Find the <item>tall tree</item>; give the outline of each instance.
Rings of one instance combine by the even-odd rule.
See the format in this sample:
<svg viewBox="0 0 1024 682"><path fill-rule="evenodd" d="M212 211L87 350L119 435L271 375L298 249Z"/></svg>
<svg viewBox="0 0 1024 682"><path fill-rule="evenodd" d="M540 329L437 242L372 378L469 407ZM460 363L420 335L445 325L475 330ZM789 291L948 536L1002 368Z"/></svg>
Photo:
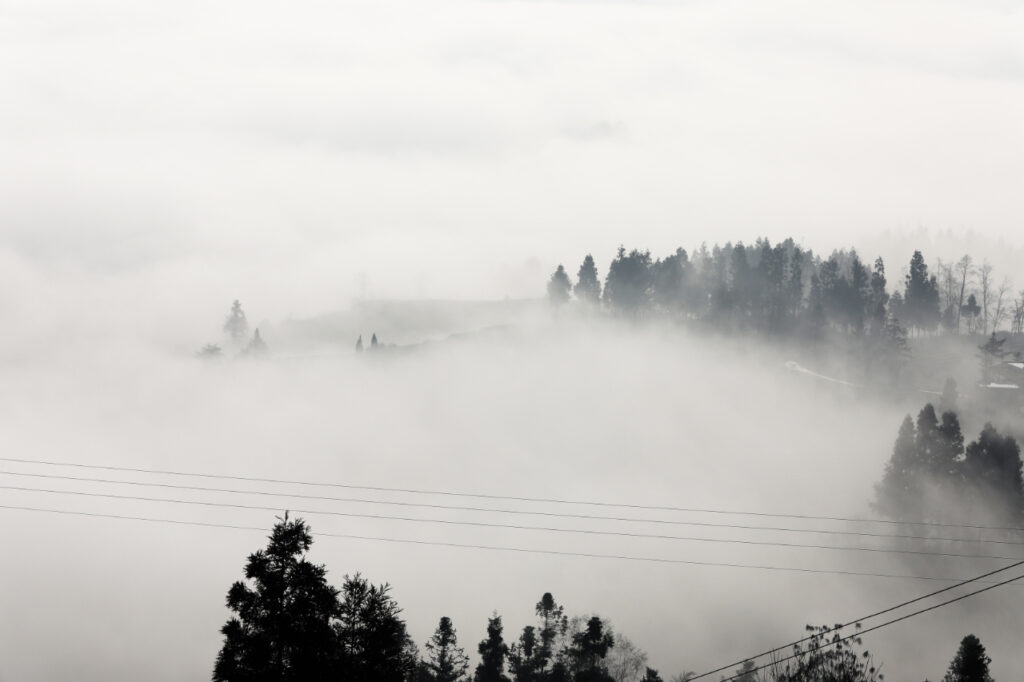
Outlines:
<svg viewBox="0 0 1024 682"><path fill-rule="evenodd" d="M888 463L882 480L876 487L876 500L874 506L887 517L900 520L911 520L918 515L921 494L919 474L923 467L918 451L914 426L909 414L902 423L893 449L893 453Z"/></svg>
<svg viewBox="0 0 1024 682"><path fill-rule="evenodd" d="M969 279L974 271L971 257L965 254L956 265L956 271L959 282L959 294L957 298L956 309L957 310L956 325L957 333L960 332L961 315L963 311L963 306L965 302L964 298Z"/></svg>
<svg viewBox="0 0 1024 682"><path fill-rule="evenodd" d="M920 331L931 331L935 329L941 317L939 306L938 284L934 275L929 275L927 266L920 251L915 251L911 259L910 266L906 279L906 285L904 295L904 312L901 317L907 324Z"/></svg>
<svg viewBox="0 0 1024 682"><path fill-rule="evenodd" d="M587 622L585 627L579 632L573 634L568 654L569 668L574 674L574 679L580 682L615 682L614 678L609 675L607 668L604 664L604 659L615 644L614 637L606 628L600 617L593 616Z"/></svg>
<svg viewBox="0 0 1024 682"><path fill-rule="evenodd" d="M993 682L989 672L989 665L991 661L979 639L974 634L969 634L962 639L956 655L951 663L942 682Z"/></svg>
<svg viewBox="0 0 1024 682"><path fill-rule="evenodd" d="M267 548L250 555L245 570L246 581L234 582L227 595L227 607L236 614L223 626L224 643L215 663L212 679L216 682L311 681L328 679L335 649L331 620L337 609L337 591L327 583L325 567L308 562L305 556L313 542L309 529L302 519L289 520L287 514L273 528Z"/></svg>
<svg viewBox="0 0 1024 682"><path fill-rule="evenodd" d="M417 666L417 660L404 622L400 617L401 610L390 594L390 585L374 586L357 573L354 577L346 576L341 592L342 598L334 628L338 646L338 676L348 682L404 682Z"/></svg>
<svg viewBox="0 0 1024 682"><path fill-rule="evenodd" d="M587 254L584 259L579 269L577 277L577 282L574 288L574 293L577 299L594 305L600 303L601 289L601 284L599 280L595 262L591 254Z"/></svg>
<svg viewBox="0 0 1024 682"><path fill-rule="evenodd" d="M563 265L559 264L556 270L552 275L548 283L547 288L548 297L551 303L557 307L563 305L569 301L572 286Z"/></svg>
<svg viewBox="0 0 1024 682"><path fill-rule="evenodd" d="M240 302L236 299L233 303L230 311L225 321L223 328L233 341L240 343L245 339L248 333L248 323Z"/></svg>
<svg viewBox="0 0 1024 682"><path fill-rule="evenodd" d="M651 257L649 251L632 250L627 254L624 247L620 246L616 257L610 264L604 288L604 299L614 310L636 316L649 306L651 290Z"/></svg>
<svg viewBox="0 0 1024 682"><path fill-rule="evenodd" d="M458 646L456 631L449 617L442 617L433 635L426 645L428 657L426 663L427 678L429 682L458 682L463 679L468 667L468 659L463 649Z"/></svg>
<svg viewBox="0 0 1024 682"><path fill-rule="evenodd" d="M564 608L555 601L550 592L543 594L540 601L535 605L535 612L539 619L540 625L538 632L538 644L536 652L537 664L537 669L542 673L546 670L548 665L553 661L555 653L554 645L557 637L567 630L567 619L564 613Z"/></svg>
<svg viewBox="0 0 1024 682"><path fill-rule="evenodd" d="M659 259L652 264L650 270L651 294L653 302L664 310L670 312L676 312L682 309L685 304L687 283L690 275L690 266L687 253L683 248L677 248L676 252L663 260Z"/></svg>
<svg viewBox="0 0 1024 682"><path fill-rule="evenodd" d="M970 489L973 504L988 513L1016 522L1021 518L1024 511L1024 485L1022 481L1022 464L1019 445L1013 437L1001 435L991 423L986 423L978 439L966 447L963 465L965 478Z"/></svg>
<svg viewBox="0 0 1024 682"><path fill-rule="evenodd" d="M505 662L509 655L509 648L505 643L503 637L503 629L501 617L496 614L488 619L487 638L479 643L478 650L481 660L476 669L473 682L508 682L508 677L504 674Z"/></svg>

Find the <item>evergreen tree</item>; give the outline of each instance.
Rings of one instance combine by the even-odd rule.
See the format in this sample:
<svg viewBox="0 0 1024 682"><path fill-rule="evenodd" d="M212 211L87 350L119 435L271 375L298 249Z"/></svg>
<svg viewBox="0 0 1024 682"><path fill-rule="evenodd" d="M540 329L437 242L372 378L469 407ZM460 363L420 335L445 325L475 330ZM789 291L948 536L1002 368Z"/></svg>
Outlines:
<svg viewBox="0 0 1024 682"><path fill-rule="evenodd" d="M968 333L973 333L979 316L981 312L981 308L978 304L975 296L972 292L968 297L967 302L960 307L962 316L967 320Z"/></svg>
<svg viewBox="0 0 1024 682"><path fill-rule="evenodd" d="M686 288L690 273L690 266L686 251L679 247L674 254L662 260L658 260L650 267L651 294L653 302L666 311L672 312L677 311L683 307L686 299Z"/></svg>
<svg viewBox="0 0 1024 682"><path fill-rule="evenodd" d="M923 467L918 454L914 424L908 414L901 425L894 449L882 480L876 488L876 500L874 507L891 519L910 519L917 516L921 494L919 474Z"/></svg>
<svg viewBox="0 0 1024 682"><path fill-rule="evenodd" d="M601 285L599 280L596 266L593 258L591 254L587 254L584 259L579 269L577 277L577 282L573 290L577 299L595 305L600 302L601 292Z"/></svg>
<svg viewBox="0 0 1024 682"><path fill-rule="evenodd" d="M505 662L509 654L509 648L505 643L502 635L503 629L501 618L496 614L488 620L487 633L487 639L481 641L478 646L478 650L481 660L476 669L473 682L508 682L508 678L504 673Z"/></svg>
<svg viewBox="0 0 1024 682"><path fill-rule="evenodd" d="M235 300L232 305L230 312L225 321L223 328L233 341L240 343L247 335L248 331L248 323L244 312L239 301Z"/></svg>
<svg viewBox="0 0 1024 682"><path fill-rule="evenodd" d="M931 331L936 328L941 317L939 306L939 295L938 284L935 276L929 276L927 266L920 251L915 251L910 262L910 266L906 279L906 284L904 296L904 312L901 316L909 325L921 331Z"/></svg>
<svg viewBox="0 0 1024 682"><path fill-rule="evenodd" d="M310 531L302 519L289 520L287 514L273 528L267 548L249 556L245 571L246 581L235 582L227 594L227 607L236 614L223 626L224 643L216 662L212 678L215 682L312 681L328 679L334 651L334 640L331 621L337 610L337 591L327 583L325 567L308 562L305 557L312 543Z"/></svg>
<svg viewBox="0 0 1024 682"><path fill-rule="evenodd" d="M882 334L887 321L886 305L889 301L889 296L886 290L885 266L882 258L878 257L875 261L869 284L870 291L868 316L871 331L875 334Z"/></svg>
<svg viewBox="0 0 1024 682"><path fill-rule="evenodd" d="M536 604L535 609L536 614L540 620L540 627L538 633L538 645L536 649L537 668L542 674L550 664L555 656L554 643L559 634L563 634L567 628L567 619L564 613L564 608L555 601L551 593L544 593L540 601Z"/></svg>
<svg viewBox="0 0 1024 682"><path fill-rule="evenodd" d="M624 247L620 246L616 257L610 264L604 288L604 299L614 310L635 316L648 307L651 293L651 258L649 250L642 252L635 249L627 254Z"/></svg>
<svg viewBox="0 0 1024 682"><path fill-rule="evenodd" d="M549 301L556 307L563 305L569 301L572 286L563 265L559 264L556 270L552 275L547 286L547 290Z"/></svg>
<svg viewBox="0 0 1024 682"><path fill-rule="evenodd" d="M254 335L245 350L245 354L250 355L262 355L266 354L268 347L261 337L258 327L254 331Z"/></svg>
<svg viewBox="0 0 1024 682"><path fill-rule="evenodd" d="M1024 486L1022 482L1022 465L1019 446L1013 437L1000 435L991 423L986 423L978 439L966 447L963 465L964 475L974 504L989 511L993 511L1014 523L1021 518L1024 507Z"/></svg>
<svg viewBox="0 0 1024 682"><path fill-rule="evenodd" d="M346 576L341 592L342 598L334 628L338 647L337 676L347 682L404 682L416 668L415 647L408 636L405 623L400 617L401 610L389 593L389 585L374 586L358 574L353 577Z"/></svg>
<svg viewBox="0 0 1024 682"><path fill-rule="evenodd" d="M468 659L463 649L458 646L456 632L449 617L442 617L436 630L426 646L428 657L426 663L427 681L432 682L458 682L462 680L468 667Z"/></svg>
<svg viewBox="0 0 1024 682"><path fill-rule="evenodd" d="M951 663L942 682L993 682L989 672L989 665L991 661L979 639L971 633L962 639L957 654Z"/></svg>
<svg viewBox="0 0 1024 682"><path fill-rule="evenodd" d="M532 682L538 677L536 652L537 646L536 630L534 626L525 626L518 640L510 649L509 658L510 668L516 682Z"/></svg>
<svg viewBox="0 0 1024 682"><path fill-rule="evenodd" d="M599 617L593 616L587 622L585 628L581 631L573 634L568 654L569 666L574 673L577 680L585 679L590 680L611 679L603 662L609 651L614 645L614 636L606 630L603 622Z"/></svg>

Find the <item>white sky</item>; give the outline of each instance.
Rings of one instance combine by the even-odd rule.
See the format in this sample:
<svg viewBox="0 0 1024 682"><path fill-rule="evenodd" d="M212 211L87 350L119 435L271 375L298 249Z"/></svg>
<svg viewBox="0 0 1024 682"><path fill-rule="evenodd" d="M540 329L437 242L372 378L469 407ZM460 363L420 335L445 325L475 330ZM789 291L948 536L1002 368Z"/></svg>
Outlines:
<svg viewBox="0 0 1024 682"><path fill-rule="evenodd" d="M98 272L167 275L142 285L154 290L197 276L210 293L260 297L273 314L308 313L362 291L376 296L492 297L537 295L554 262L576 263L589 250L604 264L620 241L662 252L696 243L792 235L825 252L896 229L968 230L1017 242L1024 206L1024 11L1020 2L393 2L58 2L5 0L0 6L0 245L36 263Z"/></svg>

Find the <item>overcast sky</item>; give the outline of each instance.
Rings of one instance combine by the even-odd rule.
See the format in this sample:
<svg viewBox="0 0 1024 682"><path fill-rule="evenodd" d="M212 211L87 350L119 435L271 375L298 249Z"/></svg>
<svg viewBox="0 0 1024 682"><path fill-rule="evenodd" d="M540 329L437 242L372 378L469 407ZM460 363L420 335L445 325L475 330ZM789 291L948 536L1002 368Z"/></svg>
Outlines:
<svg viewBox="0 0 1024 682"><path fill-rule="evenodd" d="M861 513L887 458L904 405L856 405L807 392L779 367L786 358L644 336L576 336L421 355L386 370L340 356L308 364L200 366L190 354L217 334L231 300L241 297L254 324L344 309L352 297L463 298L539 297L555 263L574 269L592 251L603 273L619 242L664 253L682 245L792 236L819 252L846 245L905 259L919 245L932 255L990 257L1002 273L1024 261L1024 2L978 0L751 2L339 0L309 2L0 0L0 431L5 453L198 470L508 492L849 514ZM0 517L0 678L109 680L205 678L218 646L224 593L264 534L230 535L39 516ZM324 540L314 550L333 578L362 569L375 581L391 580L420 643L443 613L454 616L471 651L492 608L508 614L509 634L524 625L540 592L551 588L575 613L599 609L670 674L799 636L804 622L848 617L908 595L907 584L600 563L371 547ZM1000 652L997 673L1019 668L1006 616L979 608L971 619L922 621L935 640L910 629L879 646L897 674L938 675L968 626ZM970 575L964 563L923 566L859 558L857 569ZM485 542L496 534L429 532L432 537ZM799 564L782 551L742 559ZM822 441L833 438L828 471L821 475ZM581 551L611 551L622 545L576 542ZM314 530L358 529L320 517ZM244 515L246 523L269 526L270 512ZM214 517L169 507L163 516ZM840 570L851 561L808 555ZM713 556L729 561L742 553L725 547ZM497 540L529 542L509 531Z"/></svg>
<svg viewBox="0 0 1024 682"><path fill-rule="evenodd" d="M605 264L620 241L662 252L696 243L792 235L821 251L893 230L969 230L1017 241L1024 212L1024 11L1020 2L641 2L215 2L68 2L5 0L0 6L0 247L35 266L133 277L138 289L157 292L185 279L221 300L236 295L262 299L271 315L305 314L360 293L377 296L492 297L537 295L552 264L577 261L590 250Z"/></svg>

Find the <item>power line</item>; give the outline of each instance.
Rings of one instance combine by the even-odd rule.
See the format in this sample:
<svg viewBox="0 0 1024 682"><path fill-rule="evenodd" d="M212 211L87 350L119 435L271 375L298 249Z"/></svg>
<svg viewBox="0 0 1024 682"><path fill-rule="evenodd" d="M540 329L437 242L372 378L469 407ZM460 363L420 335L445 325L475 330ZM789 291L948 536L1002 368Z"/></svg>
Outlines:
<svg viewBox="0 0 1024 682"><path fill-rule="evenodd" d="M934 581L939 582L959 582L964 579L942 577L853 571L707 561L570 551L460 543L403 538L394 538L349 534L317 532L315 536L355 540L426 546L557 556L619 560L674 565L687 565L720 568L733 568L841 576ZM242 530L265 531L265 528L138 516L88 512L13 505L0 505L0 509L40 512L63 515L138 521Z"/></svg>
<svg viewBox="0 0 1024 682"><path fill-rule="evenodd" d="M1015 577L1001 581L980 589L925 608L888 621L873 627L865 629L835 640L827 642L821 646L818 650L830 647L853 638L858 638L868 633L931 611L942 607L1014 582L1023 579L1024 575L1019 575ZM788 656L757 667L749 671L726 678L721 682L732 682L749 673L760 671L770 665L774 666L786 661L800 657L803 654L793 654Z"/></svg>
<svg viewBox="0 0 1024 682"><path fill-rule="evenodd" d="M295 510L307 514L325 514L398 521L408 521L522 530L536 530L550 532L566 532L570 534L708 543L855 552L871 552L883 554L900 554L971 559L993 559L1013 561L1021 557L887 548L881 547L854 547L838 545L825 545L717 538L705 538L690 536L672 536L620 530L598 530L587 528L564 528L506 523L419 518L373 514L346 513L323 510ZM392 503L374 500L358 500L254 491L238 491L232 489L163 483L154 483L73 476L63 476L0 471L0 474L104 483L162 487L214 493L225 493L347 502L363 502L371 504L395 504L407 506L425 506L412 503ZM71 491L54 491L50 489L0 485L0 489L13 489L20 492L77 495L181 504L193 504L207 506L226 506L219 503L185 500L171 500L160 498L143 498ZM246 505L225 505L234 508L273 511L271 507L253 507ZM492 511L496 510L440 506L441 509L455 509L475 511ZM792 528L796 533L801 528ZM438 505L424 505L433 508Z"/></svg>
<svg viewBox="0 0 1024 682"><path fill-rule="evenodd" d="M621 537L765 546L843 551L861 551L878 553L915 555L959 558L1014 561L1020 557L967 554L921 550L910 550L868 547L858 547L734 539L668 535L587 529L578 529L447 519L440 519L345 512L329 510L295 509L298 513L393 521L546 532ZM37 493L73 495L109 499L137 501L238 509L253 511L277 511L278 508L243 504L124 495L83 491L47 489L0 485L0 489Z"/></svg>
<svg viewBox="0 0 1024 682"><path fill-rule="evenodd" d="M688 679L691 682L743 664L747 661L751 661L797 645L822 635L838 631L842 629L892 612L913 604L939 595L963 586L1024 565L1024 560L1017 562L963 581L956 584L939 589L862 617L851 620L841 625L828 629L817 635L811 635L752 656L749 656Z"/></svg>
<svg viewBox="0 0 1024 682"><path fill-rule="evenodd" d="M799 528L675 520L671 519L625 517L587 514L447 505L441 504L308 495L265 491L243 490L144 482L5 471L0 470L0 474L18 476L89 482L235 494L246 494L266 496L379 505L532 516L601 521L608 521L694 527L721 528L727 529L817 534L824 535L936 541L981 544L994 544L1014 546L1024 546L1024 541L1001 540L986 538L966 538L860 531ZM306 513L323 513L308 510Z"/></svg>
<svg viewBox="0 0 1024 682"><path fill-rule="evenodd" d="M776 513L736 510L608 502L602 501L505 495L454 491L377 486L244 476L102 465L60 461L36 460L20 458L0 457L0 461L16 463L174 476L318 487L322 487L408 494L458 497L566 505L575 505L657 511L696 513L859 523L872 523L903 526L940 527L1000 531L1024 531L1024 528L935 522L909 521L875 518L861 518L838 516Z"/></svg>

